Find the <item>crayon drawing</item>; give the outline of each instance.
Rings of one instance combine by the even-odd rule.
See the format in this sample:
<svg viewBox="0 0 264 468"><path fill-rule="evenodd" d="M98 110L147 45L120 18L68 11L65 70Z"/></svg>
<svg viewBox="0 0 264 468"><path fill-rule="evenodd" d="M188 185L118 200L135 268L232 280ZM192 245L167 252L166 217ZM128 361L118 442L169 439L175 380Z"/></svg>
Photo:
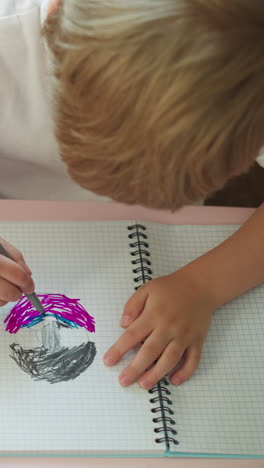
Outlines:
<svg viewBox="0 0 264 468"><path fill-rule="evenodd" d="M30 329L36 326L40 331L40 338L37 346L26 347L14 342L10 345L11 357L21 369L31 376L36 381L46 381L52 384L72 380L87 370L94 360L96 353L96 348L94 343L90 341L88 337L89 333L95 332L95 321L79 302L79 299L71 299L64 295L56 294L48 294L38 296L45 310L45 315L35 310L26 297L22 297L12 309L5 320L6 326L6 331L12 334L16 334L24 329ZM65 344L65 336L71 341L72 335L81 329L85 332L85 336L82 332L82 343L71 347Z"/></svg>

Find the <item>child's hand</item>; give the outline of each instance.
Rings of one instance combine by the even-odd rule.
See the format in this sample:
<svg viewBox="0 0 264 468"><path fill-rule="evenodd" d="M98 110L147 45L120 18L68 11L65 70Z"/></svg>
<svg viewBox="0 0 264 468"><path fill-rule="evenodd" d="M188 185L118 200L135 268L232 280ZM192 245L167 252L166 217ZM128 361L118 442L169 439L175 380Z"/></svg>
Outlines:
<svg viewBox="0 0 264 468"><path fill-rule="evenodd" d="M192 375L199 363L202 346L208 331L214 306L201 292L186 274L185 268L170 275L153 280L143 286L130 298L125 306L121 321L121 326L127 329L103 357L106 365L111 366L115 364L132 348L144 341L144 343L131 363L121 374L119 380L122 385L127 386L137 381L142 388L149 389L168 373L172 371L183 357L183 364L173 374L171 378L172 383L178 385L182 383Z"/></svg>
<svg viewBox="0 0 264 468"><path fill-rule="evenodd" d="M0 254L0 307L10 302L17 301L22 295L22 291L29 294L34 291L34 283L31 277L31 272L26 264L22 255L16 248L0 237L0 242L13 259L13 261Z"/></svg>

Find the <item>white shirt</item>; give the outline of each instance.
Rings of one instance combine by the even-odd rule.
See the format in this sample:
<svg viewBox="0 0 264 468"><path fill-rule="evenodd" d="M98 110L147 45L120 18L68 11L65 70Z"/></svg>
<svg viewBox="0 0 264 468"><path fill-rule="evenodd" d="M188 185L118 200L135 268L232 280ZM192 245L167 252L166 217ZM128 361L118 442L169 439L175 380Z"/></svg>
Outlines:
<svg viewBox="0 0 264 468"><path fill-rule="evenodd" d="M75 200L107 200L81 188L70 179L58 154L58 149L53 134L46 80L47 74L47 60L45 48L40 36L41 25L46 17L49 0L0 0L0 107L1 111L0 128L0 197L20 199ZM264 167L264 155L257 161Z"/></svg>
<svg viewBox="0 0 264 468"><path fill-rule="evenodd" d="M48 0L0 0L0 107L1 111L0 128L0 198L28 199L65 200L107 200L79 187L70 179L64 165L59 156L55 138L53 134L46 79L47 75L47 60L45 47L40 35L41 23L46 19Z"/></svg>

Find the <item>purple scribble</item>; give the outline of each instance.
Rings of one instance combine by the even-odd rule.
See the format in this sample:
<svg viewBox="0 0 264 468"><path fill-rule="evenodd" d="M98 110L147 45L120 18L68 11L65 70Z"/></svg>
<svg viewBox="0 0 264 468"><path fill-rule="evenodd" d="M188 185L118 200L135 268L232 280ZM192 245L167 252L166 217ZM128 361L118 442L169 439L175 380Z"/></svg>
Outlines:
<svg viewBox="0 0 264 468"><path fill-rule="evenodd" d="M38 296L42 304L45 311L45 315L42 314L33 307L26 297L22 297L12 309L4 321L6 324L6 331L12 334L16 333L22 328L31 327L45 320L45 317L54 316L66 325L76 328L82 327L83 328L90 332L95 332L95 319L85 310L83 306L79 303L80 299L72 299L60 294L46 294Z"/></svg>

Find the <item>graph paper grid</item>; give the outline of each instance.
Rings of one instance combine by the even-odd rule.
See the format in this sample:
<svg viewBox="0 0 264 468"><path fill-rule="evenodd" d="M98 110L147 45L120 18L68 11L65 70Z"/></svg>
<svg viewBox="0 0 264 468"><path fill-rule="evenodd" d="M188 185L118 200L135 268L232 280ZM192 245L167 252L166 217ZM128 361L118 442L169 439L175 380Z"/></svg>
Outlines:
<svg viewBox="0 0 264 468"><path fill-rule="evenodd" d="M11 335L4 331L3 321L12 305L1 308L0 353L0 453L65 454L121 453L122 454L161 453L164 448L155 443L149 395L137 385L124 389L118 384L118 375L131 359L131 353L120 364L111 369L104 366L102 360L103 354L115 341L121 333L119 322L125 302L134 291L134 286L127 226L126 222L97 223L81 222L51 222L49 223L0 223L1 236L21 250L32 271L38 294L55 293L64 294L72 298L79 298L81 303L96 320L96 333L87 333L88 339L95 342L97 354L93 364L75 380L63 383L52 384L32 380L30 376L23 372L10 357L9 344L23 342L23 346L31 348L36 339L35 327L19 331L17 335ZM71 329L69 339L69 346L76 344L75 332Z"/></svg>
<svg viewBox="0 0 264 468"><path fill-rule="evenodd" d="M217 454L264 455L264 449L264 287L261 286L226 305L214 313L212 324L203 349L202 358L198 369L189 381L178 387L170 386L174 406L179 452ZM151 258L154 277L158 277L175 271L217 245L234 232L239 226L167 226L146 224L151 250Z"/></svg>

